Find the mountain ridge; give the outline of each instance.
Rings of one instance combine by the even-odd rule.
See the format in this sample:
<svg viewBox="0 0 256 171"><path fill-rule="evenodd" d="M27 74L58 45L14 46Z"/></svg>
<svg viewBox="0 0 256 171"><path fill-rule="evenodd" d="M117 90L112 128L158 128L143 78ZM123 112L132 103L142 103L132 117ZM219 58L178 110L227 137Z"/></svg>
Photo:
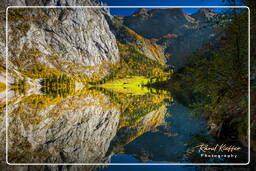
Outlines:
<svg viewBox="0 0 256 171"><path fill-rule="evenodd" d="M164 53L167 59L169 65L171 65L178 69L185 65L189 57L193 55L193 53L202 48L204 44L208 43L217 33L213 26L209 25L208 20L217 15L218 14L208 9L201 8L195 13L191 15L187 13L182 9L178 8L173 8L167 9L152 9L150 10L140 9L134 12L131 16L127 16L123 17L123 24L137 33L148 39L153 39L157 40L157 44L164 49Z"/></svg>

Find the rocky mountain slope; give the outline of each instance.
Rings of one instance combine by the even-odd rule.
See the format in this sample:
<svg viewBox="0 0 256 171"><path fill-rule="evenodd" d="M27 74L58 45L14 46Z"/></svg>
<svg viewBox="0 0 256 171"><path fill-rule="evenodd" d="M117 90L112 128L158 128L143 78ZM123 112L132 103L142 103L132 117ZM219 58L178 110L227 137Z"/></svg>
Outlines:
<svg viewBox="0 0 256 171"><path fill-rule="evenodd" d="M170 33L177 34L182 34L184 31L183 25L187 24L188 25L193 25L197 21L182 10L183 9L177 8L170 8L168 9L153 9L149 10L143 9L139 9L136 11L130 16L128 16L124 17L124 25L136 31L136 32L144 37L149 38L158 38L165 35Z"/></svg>
<svg viewBox="0 0 256 171"><path fill-rule="evenodd" d="M146 38L155 40L157 44L164 48L164 54L165 54L169 64L177 68L184 66L190 56L204 45L213 39L216 39L217 32L211 24L210 26L207 22L208 20L217 15L217 14L207 9L200 9L197 13L190 15L181 9L171 8L173 9L154 9L148 10L144 9L140 9L130 16L123 17L123 24L136 32Z"/></svg>
<svg viewBox="0 0 256 171"><path fill-rule="evenodd" d="M166 57L165 59L164 49L157 45L157 43L152 39L148 39L137 33L135 31L128 27L124 25L122 16L116 16L114 17L107 17L107 20L109 24L111 30L114 34L119 44L128 45L133 47L143 54L147 57L153 60L157 61L162 64L166 64ZM121 48L119 45L119 49Z"/></svg>
<svg viewBox="0 0 256 171"><path fill-rule="evenodd" d="M79 78L83 81L87 76L91 77L100 72L100 66L105 62L113 63L117 61L118 57L118 50L114 36L110 30L104 16L102 11L98 9L93 9L32 9L28 10L14 9L9 9L9 46L9 51L10 69L14 69L25 74L33 73L37 77L43 77L37 74L43 74L50 69L71 76ZM103 71L100 75L105 75Z"/></svg>

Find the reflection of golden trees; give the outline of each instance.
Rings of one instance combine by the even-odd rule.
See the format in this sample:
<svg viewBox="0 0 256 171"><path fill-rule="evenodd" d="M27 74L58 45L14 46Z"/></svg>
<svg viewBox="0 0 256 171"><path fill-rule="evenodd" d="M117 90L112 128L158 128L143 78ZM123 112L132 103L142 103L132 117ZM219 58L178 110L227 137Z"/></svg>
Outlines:
<svg viewBox="0 0 256 171"><path fill-rule="evenodd" d="M120 133L118 140L114 141L110 150L114 150L117 154L122 152L122 147L126 144L134 140L143 134L148 131L155 131L157 127L161 124L166 113L166 105L168 105L170 101L174 101L169 92L165 91L160 91L153 89L142 95L133 94L129 94L122 92L121 94L120 92L102 88L100 86L95 88L111 98L112 102L119 105L121 114L119 121L118 130Z"/></svg>
<svg viewBox="0 0 256 171"><path fill-rule="evenodd" d="M164 105L162 106L155 112L153 116L146 124L145 126L144 124L140 122L134 126L132 127L135 127L139 130L136 133L129 137L127 141L126 140L127 145L130 141L131 142L146 132L154 129L161 124L162 119L164 116L166 112L165 109L166 111L166 106Z"/></svg>
<svg viewBox="0 0 256 171"><path fill-rule="evenodd" d="M75 83L73 79L74 78L69 77L65 75L58 75L60 76L54 75L49 75L49 76L41 81L42 89L42 91L46 94L50 95L54 97L59 96L65 97L72 93L75 89Z"/></svg>
<svg viewBox="0 0 256 171"><path fill-rule="evenodd" d="M6 87L5 83L0 82L0 92L4 91L6 88Z"/></svg>
<svg viewBox="0 0 256 171"><path fill-rule="evenodd" d="M146 94L146 95L139 97L128 97L130 98L126 100L128 101L122 105L122 111L120 120L119 129L123 127L133 127L137 123L142 120L144 116L153 111L157 109L161 106L167 102L163 101L166 99L170 99L169 96L170 95L156 94Z"/></svg>
<svg viewBox="0 0 256 171"><path fill-rule="evenodd" d="M47 109L45 108L49 106L55 104L62 99L60 98L54 98L54 99L48 96L40 95L33 95L25 97L20 101L20 102L18 106L10 113L8 114L11 118L12 115L19 115L24 124L24 127L27 128L31 123L32 125L40 123L42 119L42 116L38 113Z"/></svg>
<svg viewBox="0 0 256 171"><path fill-rule="evenodd" d="M15 94L25 94L28 89L29 89L29 85L27 83L27 79L25 78L20 79L19 77L19 79L15 79L13 84L10 85L10 87L13 91L14 89Z"/></svg>
<svg viewBox="0 0 256 171"><path fill-rule="evenodd" d="M120 93L117 91L110 91L107 89L97 87L96 89L103 92L103 93L111 98L112 102L112 103L119 104L121 113L119 124L118 128L120 129L124 127L134 127L139 122L148 114L153 111L157 110L160 107L166 104L170 101L173 101L172 97L170 96L170 92L162 91L158 91L154 89L150 90L152 91L147 91L147 93L138 95L136 94L127 94L124 92ZM143 87L146 88L148 87Z"/></svg>
<svg viewBox="0 0 256 171"><path fill-rule="evenodd" d="M144 95L133 95L122 93L112 92L100 90L96 88L92 89L81 89L78 91L73 91L66 96L61 96L59 95L54 97L50 94L40 95L31 95L23 98L15 108L10 112L9 117L20 118L16 122L23 125L25 130L29 130L32 125L34 126L42 124L47 119L53 120L46 124L52 124L56 118L60 117L64 113L62 112L73 110L75 115L77 109L87 107L97 107L103 111L108 111L114 109L121 111L119 129L123 127L131 128L137 131L133 134L128 136L126 142L132 141L137 137L141 135L145 132L156 128L160 124L165 112L165 99L170 99L168 92L148 93ZM26 151L31 148L30 143L28 143L26 138L21 136L12 131L16 137L25 138L17 143L24 142L23 145L19 144ZM11 156L12 160L15 156Z"/></svg>

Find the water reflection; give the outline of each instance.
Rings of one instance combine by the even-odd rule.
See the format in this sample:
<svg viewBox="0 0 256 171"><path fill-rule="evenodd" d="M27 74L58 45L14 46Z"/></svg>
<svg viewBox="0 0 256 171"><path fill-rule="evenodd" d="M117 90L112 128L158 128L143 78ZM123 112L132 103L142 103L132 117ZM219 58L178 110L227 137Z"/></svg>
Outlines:
<svg viewBox="0 0 256 171"><path fill-rule="evenodd" d="M137 95L113 92L94 87L81 89L78 91L72 91L75 89L57 87L57 88L45 86L41 90L43 94L33 94L28 96L24 96L19 102L9 104L8 108L9 126L8 132L9 138L9 161L13 163L40 163L44 162L57 163L98 163L107 162L113 153L108 153L110 144L119 130L125 127L133 128L137 130L135 137L150 129L154 126L163 115L160 111L155 115L151 111L158 111L167 102L163 99L170 99L168 93L164 92L152 93L148 93ZM134 140L130 136L128 142Z"/></svg>
<svg viewBox="0 0 256 171"><path fill-rule="evenodd" d="M196 143L200 143L204 141L202 138L197 142L192 139L201 135L207 142L213 141L213 139L207 135L207 125L205 120L193 117L192 112L187 108L174 102L170 92L144 87L139 87L142 89L139 94L129 90L129 93L117 91L103 88L98 86L85 88L75 91L73 87L51 88L46 86L41 88L41 94L34 94L25 96L17 102L9 103L8 108L9 128L8 130L9 162L14 163L100 163L111 162L115 163L138 162L211 162L207 160L201 160L196 153L190 151Z"/></svg>
<svg viewBox="0 0 256 171"><path fill-rule="evenodd" d="M125 146L125 153L130 154L137 157L142 161L146 161L157 162L155 161L164 162L173 162L184 161L184 153L186 152L188 143L186 144L190 139L192 134L198 133L206 130L207 126L205 122L201 119L197 119L192 117L191 113L188 109L183 106L179 104L175 104L171 106L168 106L168 110L171 114L168 115L165 119L166 125L161 125L156 129L159 131L149 132L145 133L144 135L139 137L134 141L130 143Z"/></svg>

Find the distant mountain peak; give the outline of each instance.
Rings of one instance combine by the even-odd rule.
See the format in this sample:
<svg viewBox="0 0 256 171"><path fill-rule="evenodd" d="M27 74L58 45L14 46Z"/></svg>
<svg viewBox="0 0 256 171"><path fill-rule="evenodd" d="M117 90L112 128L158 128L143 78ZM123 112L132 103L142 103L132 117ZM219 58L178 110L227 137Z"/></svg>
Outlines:
<svg viewBox="0 0 256 171"><path fill-rule="evenodd" d="M199 11L199 13L203 14L208 17L211 17L217 14L211 10L207 8L201 8Z"/></svg>
<svg viewBox="0 0 256 171"><path fill-rule="evenodd" d="M200 8L198 11L198 13L207 13L212 11L208 8Z"/></svg>
<svg viewBox="0 0 256 171"><path fill-rule="evenodd" d="M181 15L188 15L183 9L179 8L167 8L161 9L163 8L159 9L161 8L147 9L143 8L139 8L131 15L133 16L137 16L148 15L152 16L158 14L166 14Z"/></svg>
<svg viewBox="0 0 256 171"><path fill-rule="evenodd" d="M206 20L215 16L216 15L218 14L216 13L211 10L207 8L202 8L200 9L196 12L197 13L192 14L192 17L198 20L203 21L201 20Z"/></svg>
<svg viewBox="0 0 256 171"><path fill-rule="evenodd" d="M139 8L131 15L134 16L138 16L143 15L149 12L148 11L148 10L143 8Z"/></svg>

